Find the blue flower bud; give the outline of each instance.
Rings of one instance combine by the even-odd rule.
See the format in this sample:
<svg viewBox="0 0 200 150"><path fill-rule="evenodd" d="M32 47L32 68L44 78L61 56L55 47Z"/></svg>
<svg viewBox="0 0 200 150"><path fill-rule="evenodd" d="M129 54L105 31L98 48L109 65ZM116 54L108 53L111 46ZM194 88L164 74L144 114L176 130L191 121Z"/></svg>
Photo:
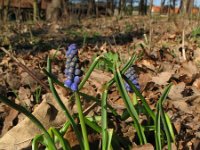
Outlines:
<svg viewBox="0 0 200 150"><path fill-rule="evenodd" d="M77 91L78 89L78 85L76 83L72 83L71 87L70 87L72 91Z"/></svg>
<svg viewBox="0 0 200 150"><path fill-rule="evenodd" d="M73 56L77 54L78 52L78 50L72 50L71 53Z"/></svg>
<svg viewBox="0 0 200 150"><path fill-rule="evenodd" d="M77 49L76 48L76 44L70 44L70 46L68 48L69 51Z"/></svg>
<svg viewBox="0 0 200 150"><path fill-rule="evenodd" d="M70 88L72 84L72 80L67 79L66 81L65 79L64 86L65 86L69 88Z"/></svg>
<svg viewBox="0 0 200 150"><path fill-rule="evenodd" d="M79 76L81 74L81 70L79 69L75 69L75 73L73 73L77 76Z"/></svg>
<svg viewBox="0 0 200 150"><path fill-rule="evenodd" d="M80 77L79 76L75 76L74 78L74 82L78 84L79 82L80 84Z"/></svg>
<svg viewBox="0 0 200 150"><path fill-rule="evenodd" d="M134 67L130 67L125 74L126 77L135 85L138 90L140 90L140 87L138 82L136 73L135 72ZM125 87L127 91L132 93L133 91L133 90L129 85L128 83L125 83Z"/></svg>

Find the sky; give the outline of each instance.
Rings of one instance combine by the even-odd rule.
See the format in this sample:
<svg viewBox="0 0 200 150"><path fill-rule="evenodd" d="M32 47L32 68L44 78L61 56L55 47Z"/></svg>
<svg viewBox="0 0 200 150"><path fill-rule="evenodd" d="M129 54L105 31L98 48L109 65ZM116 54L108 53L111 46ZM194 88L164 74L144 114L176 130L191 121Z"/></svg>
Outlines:
<svg viewBox="0 0 200 150"><path fill-rule="evenodd" d="M154 0L154 5L159 6L160 6L161 0ZM200 6L200 0L194 0L194 4L197 6ZM180 0L178 0L177 3L178 3L177 6L179 6L180 2Z"/></svg>

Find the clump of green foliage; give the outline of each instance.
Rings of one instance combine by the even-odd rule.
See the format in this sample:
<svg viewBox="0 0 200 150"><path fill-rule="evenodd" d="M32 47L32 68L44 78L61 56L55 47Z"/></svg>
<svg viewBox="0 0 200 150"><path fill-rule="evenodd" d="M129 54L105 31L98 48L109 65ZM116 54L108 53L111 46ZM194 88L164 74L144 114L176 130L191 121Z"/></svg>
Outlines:
<svg viewBox="0 0 200 150"><path fill-rule="evenodd" d="M139 140L135 143L142 145L152 141L152 137L150 135L154 134L155 144L156 150L160 150L167 144L169 150L172 149L171 143L175 142L174 134L170 120L168 116L164 111L162 106L167 97L172 84L168 85L159 99L157 103L155 112L150 108L146 100L138 89L125 75L126 71L130 68L137 59L137 55L133 55L129 61L124 65L120 64L118 55L115 53L108 53L101 56L96 57L93 62L90 66L83 79L78 86L78 90L73 92L71 96L75 98L75 100L78 110L78 114L70 115L69 111L63 103L54 86L54 84L61 86L67 90L70 90L52 74L51 69L51 65L52 59L48 58L47 63L47 69L42 70L48 77L50 89L55 99L63 111L66 117L66 123L60 128L56 128L52 127L48 130L46 130L39 120L24 108L20 105L16 104L4 96L0 95L0 100L6 104L23 113L40 129L44 132L40 135L36 135L32 142L32 150L38 150L40 145L43 145L47 149L52 150L56 150L59 143L61 149L66 150L72 149L68 141L64 138L64 134L67 134L67 129L71 126L75 133L79 142L80 149L85 150L90 150L90 145L88 139L87 128L89 128L93 131L101 136L101 149L104 150L124 148L125 149L129 149L130 145L123 140L114 130L109 124L108 112L114 117L124 122L130 116L132 119L131 124L135 129ZM113 78L102 86L104 87L100 99L86 93L82 93L81 90L90 76L94 69L99 63L99 62L103 62L107 67L109 71L113 73ZM128 117L125 117L122 115L118 114L116 110L111 106L107 102L109 94L109 90L115 85L121 96L126 107L124 111ZM96 102L101 108L101 115L98 121L90 117L83 114L82 105L81 106L80 96ZM133 101L127 91L125 86L125 82L130 86L133 91L135 95ZM139 117L141 115L145 115L147 119L147 124L141 124ZM140 103L137 99L137 96L141 100ZM76 121L78 118L79 122ZM139 105L141 107L136 107ZM81 126L81 129L78 127Z"/></svg>
<svg viewBox="0 0 200 150"><path fill-rule="evenodd" d="M194 29L191 34L193 38L194 37L199 37L200 35L200 27L198 27Z"/></svg>

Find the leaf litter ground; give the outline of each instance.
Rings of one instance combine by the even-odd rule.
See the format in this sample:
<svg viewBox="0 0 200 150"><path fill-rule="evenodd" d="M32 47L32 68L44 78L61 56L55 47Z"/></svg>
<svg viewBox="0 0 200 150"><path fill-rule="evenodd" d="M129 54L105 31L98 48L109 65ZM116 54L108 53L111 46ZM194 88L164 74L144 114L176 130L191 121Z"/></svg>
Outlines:
<svg viewBox="0 0 200 150"><path fill-rule="evenodd" d="M11 52L18 60L24 64L43 82L47 84L47 77L42 73L42 68L46 67L46 59L49 54L52 58L56 52L56 60L52 65L53 73L57 76L60 81L64 81L65 47L71 43L78 43L80 50L80 58L84 68L88 68L88 66L96 56L109 51L116 52L119 54L122 63L125 63L132 53L143 53L141 59L135 64L139 77L139 81L143 94L146 98L151 108L155 110L155 105L164 88L168 83L174 82L164 107L171 119L175 130L178 149L199 149L200 145L200 77L199 66L200 68L200 40L191 36L192 31L198 24L194 21L188 21L187 25L193 25L186 28L186 39L185 44L187 61L183 61L181 53L181 32L179 26L181 26L181 21L167 21L166 18L156 19L152 21L145 17L125 17L121 19L104 17L97 19L85 19L80 25L63 23L55 24L47 24L42 22L37 24L10 24L7 26L1 26L2 37L0 38L1 45L8 49L10 44L12 48ZM19 104L25 107L43 121L47 129L51 126L59 127L64 123L65 119L61 111L55 103L51 94L43 88L40 88L40 84L37 82L13 60L10 56L0 52L0 92ZM0 102L0 147L10 149L13 145L17 145L19 149L30 146L30 141L38 131L22 114L15 111ZM105 71L105 67L98 67L93 73L83 89L87 94L99 97L102 90L102 85L112 77L110 73ZM127 122L131 121L120 122L114 118L110 118L114 124L110 125L116 130L120 130L121 136L133 145L133 148L139 149L135 144L135 129ZM125 107L121 98L114 87L110 91L111 95L108 102L112 106L120 113L125 109ZM71 94L60 87L57 87L58 92L65 103L72 113L76 113L77 111L73 101L69 101L69 95ZM100 107L95 105L90 100L83 100L83 106L84 110L90 110L87 115L92 116L100 113ZM71 145L75 146L77 142L71 130L65 137L70 140ZM99 140L98 135L90 134L90 142L94 143ZM154 149L149 144L139 147L145 149ZM40 98L36 98L36 92L41 92ZM24 134L23 130L34 131ZM148 41L144 40L147 35ZM148 37L151 31L151 38ZM17 134L19 138L13 136Z"/></svg>

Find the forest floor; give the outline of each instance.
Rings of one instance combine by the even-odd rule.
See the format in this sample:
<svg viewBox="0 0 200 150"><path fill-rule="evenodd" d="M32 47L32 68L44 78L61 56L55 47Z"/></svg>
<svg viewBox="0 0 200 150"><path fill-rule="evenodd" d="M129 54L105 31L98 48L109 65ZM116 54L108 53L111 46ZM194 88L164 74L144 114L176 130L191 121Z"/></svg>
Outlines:
<svg viewBox="0 0 200 150"><path fill-rule="evenodd" d="M95 58L97 56L110 51L115 52L119 55L121 64L125 64L132 54L135 53L141 56L135 64L142 93L152 109L155 109L156 104L165 86L172 82L173 85L164 104L165 110L171 119L176 137L176 144L173 149L197 150L200 149L200 52L200 27L198 30L198 21L194 20L173 19L169 20L165 17L156 17L150 19L148 17L130 16L122 18L108 17L85 19L81 20L81 23L71 23L67 22L57 23L51 23L39 22L34 24L30 23L21 23L11 22L0 26L0 45L9 51L10 55L0 50L0 94L4 95L16 103L26 107L29 111L34 113L44 124L48 129L50 126L59 127L65 122L65 118L55 103L48 89L42 86L35 80L10 56L12 55L31 70L34 75L46 85L48 85L47 78L41 69L46 67L47 56L52 57L56 51L56 60L52 65L52 70L54 74L60 81L64 81L65 57L65 51L67 46L72 43L77 43L79 50L79 56L84 70L87 70L89 66ZM14 147L20 149L29 147L31 139L40 131L29 122L24 115L20 113L0 102L0 149L11 149ZM110 80L112 76L110 72L106 70L106 66L100 64L92 74L82 91L90 95L97 97L101 96L102 88L102 84ZM118 122L113 118L109 118L114 122L113 126L114 130L120 130L121 134L131 145L137 149L135 139L135 129L127 122ZM111 88L108 103L119 112L125 109L123 102L115 88ZM57 86L57 89L63 100L72 113L77 113L76 106L69 99L70 93ZM183 59L182 46L182 30L185 29L185 35L184 46L186 54L186 60ZM88 114L90 116L96 115L101 113L99 106L95 106ZM77 141L73 138L73 133L67 135L71 145L76 145ZM93 105L93 101L83 101L83 106L84 110ZM99 140L99 136L95 134L91 134L89 139L91 143ZM142 149L152 149L151 146L147 145ZM55 110L51 110L53 105Z"/></svg>

